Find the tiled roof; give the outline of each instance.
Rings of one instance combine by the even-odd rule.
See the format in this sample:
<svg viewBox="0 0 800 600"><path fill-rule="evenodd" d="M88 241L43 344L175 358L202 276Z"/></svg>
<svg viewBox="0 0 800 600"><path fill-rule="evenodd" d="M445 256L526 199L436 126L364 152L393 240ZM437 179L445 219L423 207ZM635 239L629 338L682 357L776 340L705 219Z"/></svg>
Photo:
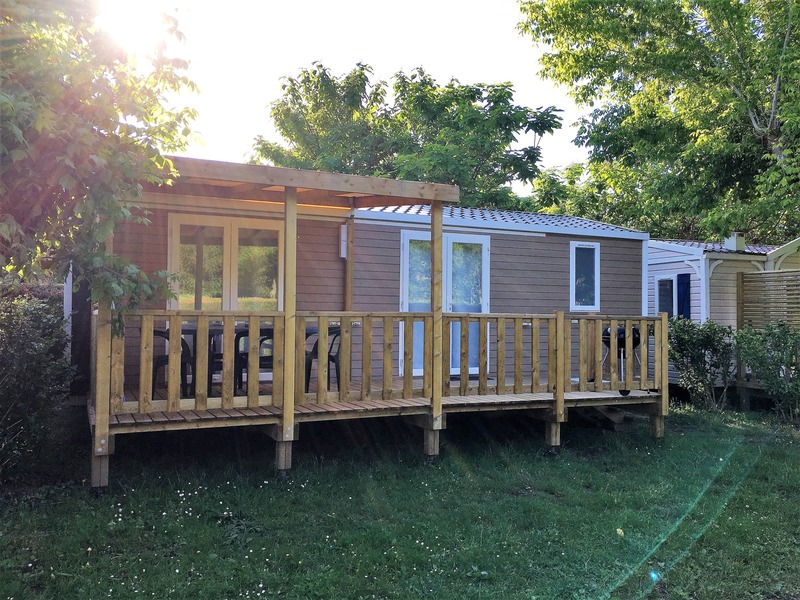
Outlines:
<svg viewBox="0 0 800 600"><path fill-rule="evenodd" d="M636 230L572 216L541 213L487 209L445 205L443 209L443 219L448 220L473 222L477 227L490 227L494 224L501 225L503 229L515 229L536 231L559 230L585 230L590 236L593 231L599 234L617 234L620 238L625 234L634 234L640 238L643 234ZM395 207L380 207L358 210L357 214L365 212L414 217L430 218L430 206L424 205Z"/></svg>
<svg viewBox="0 0 800 600"><path fill-rule="evenodd" d="M746 244L743 251L732 250L725 247L723 242L719 241L713 242L709 242L686 240L658 239L653 239L652 241L660 242L678 245L691 248L695 248L703 250L707 252L724 253L740 253L761 255L765 255L769 252L777 248L779 246Z"/></svg>

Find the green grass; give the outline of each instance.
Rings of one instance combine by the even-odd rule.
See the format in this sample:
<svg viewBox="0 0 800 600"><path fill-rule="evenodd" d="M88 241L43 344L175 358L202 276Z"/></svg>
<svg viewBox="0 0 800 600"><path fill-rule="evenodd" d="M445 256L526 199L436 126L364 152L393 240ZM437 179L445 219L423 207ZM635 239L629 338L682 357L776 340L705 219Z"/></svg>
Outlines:
<svg viewBox="0 0 800 600"><path fill-rule="evenodd" d="M564 447L555 456L542 449L543 426L523 418L452 418L443 437L442 456L433 467L423 463L421 432L394 420L305 425L295 449L293 479L281 483L273 475L273 441L256 433L217 431L121 436L111 463L111 489L95 499L83 479L88 475L88 442L82 428L68 435L52 435L51 463L43 459L28 481L5 490L0 505L0 598L372 598L501 599L566 598L796 598L800 593L800 502L800 449L796 432L758 419L684 411L669 416L667 437L662 443L649 438L646 423L619 434L572 422L563 428Z"/></svg>

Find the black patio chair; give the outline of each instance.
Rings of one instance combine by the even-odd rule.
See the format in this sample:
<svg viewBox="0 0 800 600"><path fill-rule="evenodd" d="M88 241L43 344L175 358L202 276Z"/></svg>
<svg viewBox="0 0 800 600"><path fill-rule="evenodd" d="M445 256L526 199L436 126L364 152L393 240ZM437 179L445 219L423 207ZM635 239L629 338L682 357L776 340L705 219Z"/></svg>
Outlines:
<svg viewBox="0 0 800 600"><path fill-rule="evenodd" d="M336 329L331 331L329 337L329 342L328 363L334 365L336 376L337 386L340 386L340 330ZM305 392L309 392L312 365L314 361L318 359L318 350L319 340L318 336L311 349L306 351L305 360ZM331 386L331 368L328 369L327 384L329 391Z"/></svg>
<svg viewBox="0 0 800 600"><path fill-rule="evenodd" d="M181 393L184 398L194 394L195 389L194 372L194 362L190 348L186 340L181 337L181 357L180 355L181 367L180 371L181 379ZM155 398L156 383L158 379L158 374L161 369L167 367L169 363L169 354L168 351L163 355L153 357L152 397ZM169 332L161 330L154 330L154 336L163 338L169 342ZM188 375L192 371L192 380L191 387L188 381Z"/></svg>
<svg viewBox="0 0 800 600"><path fill-rule="evenodd" d="M248 371L249 363L248 349L249 347L249 331L246 330L236 333L235 344L236 352L234 360L235 380L235 390L244 389L243 379L244 371ZM261 370L272 370L274 365L273 352L273 341L272 336L260 336L259 343L259 374ZM252 375L248 373L248 378ZM258 376L258 372L254 375Z"/></svg>

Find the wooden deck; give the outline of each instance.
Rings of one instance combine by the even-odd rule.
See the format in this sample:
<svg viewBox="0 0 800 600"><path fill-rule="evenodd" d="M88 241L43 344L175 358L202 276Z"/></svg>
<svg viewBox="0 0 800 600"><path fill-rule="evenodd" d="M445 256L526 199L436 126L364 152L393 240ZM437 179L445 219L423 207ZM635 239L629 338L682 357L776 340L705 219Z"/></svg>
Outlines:
<svg viewBox="0 0 800 600"><path fill-rule="evenodd" d="M284 412L277 406L246 407L246 397L239 396L241 405L228 408L189 409L174 411L163 410L145 413L122 412L109 416L109 427L112 434L241 426L278 425ZM300 423L385 417L398 417L430 414L430 399L423 397L379 399L319 402L303 402L295 404L295 422ZM554 400L552 393L535 393L443 396L442 402L444 414L529 410L548 411L553 409ZM566 408L655 404L660 403L660 393L634 390L624 397L616 391L604 390L595 392L565 392L564 403ZM135 398L137 390L126 390L126 397ZM90 420L94 422L93 408L90 407ZM157 398L153 404L163 401Z"/></svg>
<svg viewBox="0 0 800 600"><path fill-rule="evenodd" d="M94 433L92 485L108 485L108 457L114 450L114 436L131 433L260 425L276 441L276 468L283 472L291 467L291 447L304 423L386 417L407 418L424 431L424 453L432 458L439 454L439 437L449 414L524 411L545 421L545 445L560 446L560 427L573 408L629 406L647 410L655 437L662 437L667 410L666 316L623 319L619 317L547 315L447 315L444 319L444 352L435 360L433 316L429 313L303 313L293 334L289 334L282 313L205 313L198 311L140 311L127 314L124 337L112 337L109 324L105 326L103 364L96 367L95 392L88 412ZM249 331L270 328L276 341L269 366L260 366L259 345L251 342L245 353L223 343L222 354L211 362L207 344L212 322L222 322L223 339L233 339L238 327ZM188 378L183 372L181 333L188 323L202 340L192 352ZM305 391L309 327L319 332L319 351L313 361L309 391ZM341 382L328 355L327 333L332 325L342 334L336 351ZM151 334L156 323L169 323L170 343L158 345ZM167 356L168 366L154 382L156 358ZM420 325L422 346L415 349L415 325ZM181 379L199 384L188 392ZM474 339L468 334L473 323L479 332ZM332 376L332 387L316 385ZM472 343L478 357L472 369ZM450 337L456 323L461 335ZM244 376L258 372L258 379ZM450 365L459 356L458 366Z"/></svg>

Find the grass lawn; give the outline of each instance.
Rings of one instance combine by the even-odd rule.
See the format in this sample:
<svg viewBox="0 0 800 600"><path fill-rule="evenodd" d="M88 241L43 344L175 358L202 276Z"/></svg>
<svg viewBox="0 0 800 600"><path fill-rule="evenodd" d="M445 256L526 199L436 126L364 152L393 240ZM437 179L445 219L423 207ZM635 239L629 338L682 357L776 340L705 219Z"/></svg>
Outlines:
<svg viewBox="0 0 800 600"><path fill-rule="evenodd" d="M295 449L293 479L281 483L273 476L274 442L256 432L217 431L121 436L111 463L110 492L95 498L87 487L89 441L80 412L65 408L42 459L24 481L0 491L0 598L163 598L178 599L267 598L314 599L405 598L467 599L658 598L800 598L800 446L797 433L756 416L717 415L677 409L669 418L666 440L651 440L644 420L621 433L572 422L563 427L563 448L554 456L543 449L543 425L520 416L449 418L440 459L433 467L423 463L421 432L394 420L305 425Z"/></svg>

